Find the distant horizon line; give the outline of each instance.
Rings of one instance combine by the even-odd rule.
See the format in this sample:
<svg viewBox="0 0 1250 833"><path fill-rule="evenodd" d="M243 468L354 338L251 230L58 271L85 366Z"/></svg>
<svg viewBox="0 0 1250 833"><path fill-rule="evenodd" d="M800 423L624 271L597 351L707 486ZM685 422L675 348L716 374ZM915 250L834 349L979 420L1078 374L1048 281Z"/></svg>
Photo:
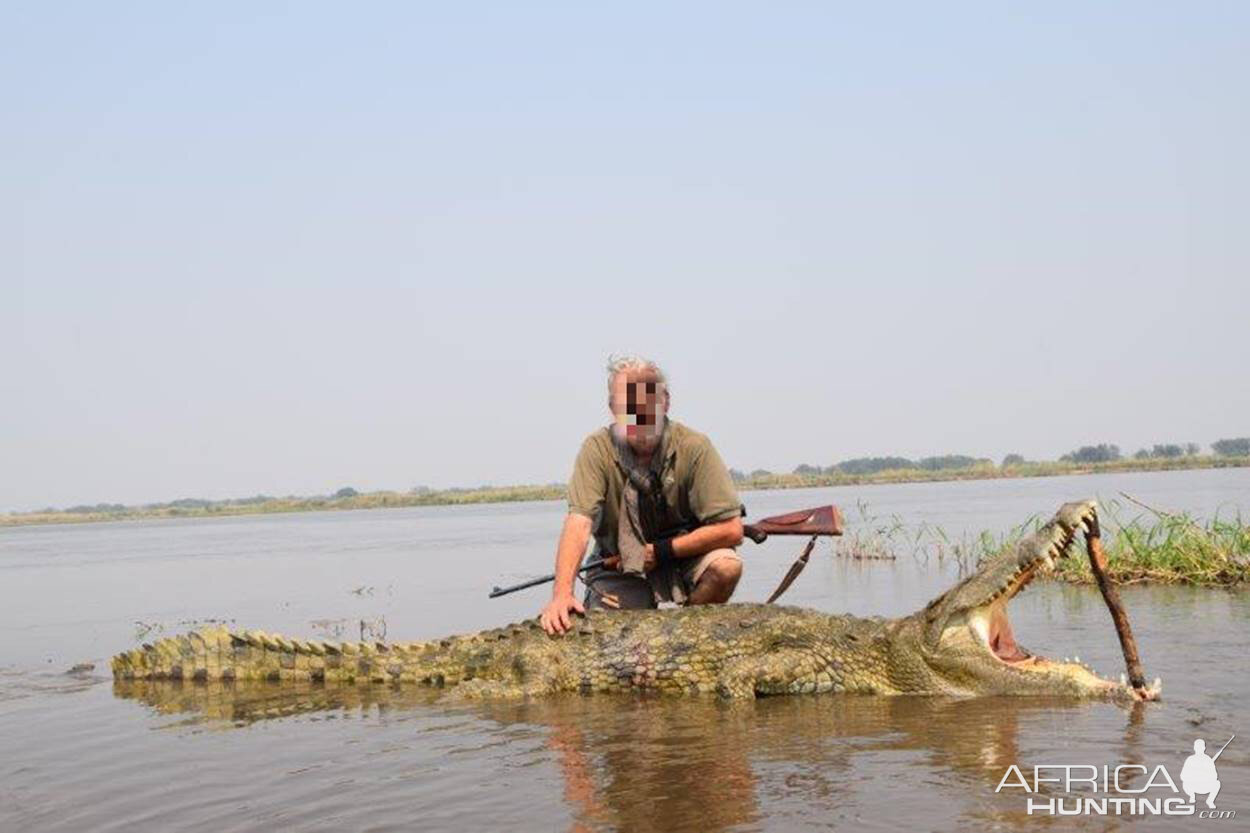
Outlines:
<svg viewBox="0 0 1250 833"><path fill-rule="evenodd" d="M958 454L934 455L916 458L885 456L851 458L823 467L801 463L789 472L776 472L759 468L745 472L734 467L727 467L736 484L765 489L790 487L789 480L794 478L835 479L842 481L866 480L889 474L905 476L909 472L940 475L944 472L956 477L980 469L1048 469L1059 466L1086 466L1113 467L1117 464L1219 460L1233 461L1250 455L1250 437L1217 440L1211 444L1212 454L1201 454L1198 444L1155 444L1152 449L1141 448L1130 457L1122 455L1117 444L1104 443L1094 446L1083 446L1053 460L1027 460L1021 454L1009 453L997 464L992 458ZM260 492L248 496L215 499L186 496L170 500L125 504L105 501L26 510L8 510L3 513L10 517L44 515L115 514L169 510L207 511L214 507L245 507L280 501L308 503L384 495L437 498L475 493L547 490L565 490L565 481L498 485L489 483L470 486L432 487L418 484L405 491L390 489L361 490L346 485L331 493L271 495Z"/></svg>

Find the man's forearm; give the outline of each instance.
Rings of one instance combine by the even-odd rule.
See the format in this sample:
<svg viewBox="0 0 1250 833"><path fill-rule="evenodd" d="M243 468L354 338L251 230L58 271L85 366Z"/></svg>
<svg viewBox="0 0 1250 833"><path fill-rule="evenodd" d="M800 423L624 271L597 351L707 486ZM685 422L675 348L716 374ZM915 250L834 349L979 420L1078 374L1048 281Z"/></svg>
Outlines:
<svg viewBox="0 0 1250 833"><path fill-rule="evenodd" d="M563 593L572 594L577 570L589 539L591 524L590 519L578 514L570 513L566 517L557 548L553 595L559 595Z"/></svg>
<svg viewBox="0 0 1250 833"><path fill-rule="evenodd" d="M716 549L737 547L743 540L743 526L740 518L732 518L725 521L706 525L672 539L673 555L677 558L688 558L701 556Z"/></svg>

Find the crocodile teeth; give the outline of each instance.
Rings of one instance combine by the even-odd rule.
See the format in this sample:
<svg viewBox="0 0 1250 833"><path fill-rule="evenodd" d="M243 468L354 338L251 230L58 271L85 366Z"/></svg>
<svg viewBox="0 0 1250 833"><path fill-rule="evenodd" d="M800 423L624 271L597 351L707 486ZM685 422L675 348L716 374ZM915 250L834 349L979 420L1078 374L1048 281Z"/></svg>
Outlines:
<svg viewBox="0 0 1250 833"><path fill-rule="evenodd" d="M1127 679L1126 674L1122 672L1119 676L1119 681L1120 685L1127 685Z"/></svg>
<svg viewBox="0 0 1250 833"><path fill-rule="evenodd" d="M1081 662L1079 655L1075 655L1077 656L1074 656L1074 661L1078 664L1082 663Z"/></svg>

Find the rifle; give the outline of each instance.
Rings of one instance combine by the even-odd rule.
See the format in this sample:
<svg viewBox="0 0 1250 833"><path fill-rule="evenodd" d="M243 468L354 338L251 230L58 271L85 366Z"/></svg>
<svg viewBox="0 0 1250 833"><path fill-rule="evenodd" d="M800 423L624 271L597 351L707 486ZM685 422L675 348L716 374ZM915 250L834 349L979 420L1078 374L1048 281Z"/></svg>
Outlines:
<svg viewBox="0 0 1250 833"><path fill-rule="evenodd" d="M797 561L793 564L777 589L767 601L771 603L785 591L804 568L817 537L841 535L843 531L843 521L840 511L834 506L830 505L762 519L757 523L744 525L744 536L757 544L763 543L771 535L810 535L811 538ZM555 573L506 587L495 586L487 597L494 598L554 581ZM663 531L655 536L655 540L672 537L692 531L698 526L687 525ZM578 575L602 565L604 558L595 558L581 565L577 571ZM745 517L746 511L744 505L740 511Z"/></svg>
<svg viewBox="0 0 1250 833"><path fill-rule="evenodd" d="M554 581L555 573L506 587L495 586L489 594L488 598L494 598L539 585ZM581 565L577 571L578 575L602 565L604 558L595 558Z"/></svg>
<svg viewBox="0 0 1250 833"><path fill-rule="evenodd" d="M488 598L494 598L524 589L554 581L555 573L506 587L495 586L489 594ZM690 525L684 525L665 530L654 536L655 540L674 537L687 533L698 527ZM579 567L577 571L578 575L602 565L605 560L603 556L586 562ZM741 507L744 515L746 507Z"/></svg>

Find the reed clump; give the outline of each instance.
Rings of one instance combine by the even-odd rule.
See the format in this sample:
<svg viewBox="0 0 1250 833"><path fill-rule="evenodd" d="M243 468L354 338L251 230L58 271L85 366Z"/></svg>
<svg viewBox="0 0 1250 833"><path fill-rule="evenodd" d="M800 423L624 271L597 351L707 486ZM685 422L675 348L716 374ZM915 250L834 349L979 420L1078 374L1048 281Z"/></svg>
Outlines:
<svg viewBox="0 0 1250 833"><path fill-rule="evenodd" d="M954 564L960 576L969 574L985 559L1013 544L1041 524L1040 516L1033 516L1004 533L997 534L987 531L952 535L939 525L923 522L914 525L906 523L898 514L876 515L865 500L857 500L855 512L849 515L845 535L832 540L834 556L854 560L895 560L901 555L909 556L914 562L925 564L935 561L940 565Z"/></svg>
<svg viewBox="0 0 1250 833"><path fill-rule="evenodd" d="M1125 504L1118 500L1100 501L1101 532L1111 580L1120 585L1152 583L1216 587L1250 586L1250 527L1238 513L1201 520L1189 514L1155 510L1126 495L1124 499L1145 511L1126 519ZM986 531L954 537L935 524L906 525L899 516L875 516L862 500L848 523L847 534L833 544L835 555L855 560L892 559L903 553L922 563L954 563L963 576L1036 530L1049 518L1037 515L999 535ZM1083 538L1079 535L1048 578L1075 584L1095 584Z"/></svg>

